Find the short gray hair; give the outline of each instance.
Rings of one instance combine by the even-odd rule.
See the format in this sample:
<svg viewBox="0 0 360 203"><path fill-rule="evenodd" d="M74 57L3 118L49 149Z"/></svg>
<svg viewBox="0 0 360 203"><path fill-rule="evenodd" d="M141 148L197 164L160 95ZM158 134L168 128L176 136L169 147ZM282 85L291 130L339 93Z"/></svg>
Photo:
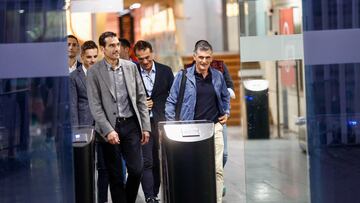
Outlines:
<svg viewBox="0 0 360 203"><path fill-rule="evenodd" d="M203 51L207 51L210 50L212 52L213 50L211 45L208 41L204 40L200 40L195 43L194 53L197 53L195 52L199 50Z"/></svg>

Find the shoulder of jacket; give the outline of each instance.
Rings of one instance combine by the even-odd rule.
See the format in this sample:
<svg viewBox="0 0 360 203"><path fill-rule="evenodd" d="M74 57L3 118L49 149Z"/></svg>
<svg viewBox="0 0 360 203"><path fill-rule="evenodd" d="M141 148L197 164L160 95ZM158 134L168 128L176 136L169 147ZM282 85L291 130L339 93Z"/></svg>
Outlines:
<svg viewBox="0 0 360 203"><path fill-rule="evenodd" d="M123 59L119 59L119 63L123 66L128 66L133 67L131 66L136 67L138 66L133 62L128 60Z"/></svg>
<svg viewBox="0 0 360 203"><path fill-rule="evenodd" d="M77 76L78 72L77 74L78 71L77 68L76 70L70 73L69 77L72 79L73 79Z"/></svg>
<svg viewBox="0 0 360 203"><path fill-rule="evenodd" d="M162 63L160 63L156 61L154 61L155 66L158 67L165 69L171 69L169 66Z"/></svg>
<svg viewBox="0 0 360 203"><path fill-rule="evenodd" d="M96 63L92 66L91 67L89 70L90 71L96 71L102 68L106 68L105 65L104 59L102 60L101 60Z"/></svg>
<svg viewBox="0 0 360 203"><path fill-rule="evenodd" d="M211 70L213 74L218 75L222 75L222 72L219 70L213 67L210 67L210 71Z"/></svg>

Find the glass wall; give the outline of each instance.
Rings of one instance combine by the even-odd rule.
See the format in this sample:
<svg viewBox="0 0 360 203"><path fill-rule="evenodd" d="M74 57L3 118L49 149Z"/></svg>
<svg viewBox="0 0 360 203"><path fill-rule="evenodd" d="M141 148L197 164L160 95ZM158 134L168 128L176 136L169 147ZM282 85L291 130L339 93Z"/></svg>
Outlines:
<svg viewBox="0 0 360 203"><path fill-rule="evenodd" d="M311 202L315 203L344 202L358 202L360 198L357 189L360 185L360 170L359 156L360 130L359 126L360 118L360 82L360 42L358 38L360 34L360 0L305 0L301 1L293 0L251 1L240 0L239 4L240 12L240 43L242 66L242 80L263 78L269 82L268 98L269 104L269 123L274 125L270 128L270 139L252 140L248 133L245 142L245 158L246 192L247 202ZM245 104L256 100L244 92L243 95ZM250 131L246 127L249 121L245 119L244 135ZM300 142L301 149L296 150ZM307 152L307 157L300 150ZM250 68L255 66L256 72Z"/></svg>
<svg viewBox="0 0 360 203"><path fill-rule="evenodd" d="M300 0L290 0L286 1L280 0L240 0L239 5L240 37L240 48L241 68L240 72L242 93L241 97L242 103L242 123L244 142L244 153L246 192L246 202L309 202L308 170L305 139L306 135L305 125L299 126L301 118L306 116L303 58L304 59L302 27L302 4ZM260 91L256 90L262 86L256 82L252 89L248 87L249 81L260 80L266 80L267 86Z"/></svg>
<svg viewBox="0 0 360 203"><path fill-rule="evenodd" d="M65 24L64 1L40 0L33 1L13 0L1 0L0 5L0 202L8 203L13 202L74 202L71 133L69 118L68 73L66 59Z"/></svg>
<svg viewBox="0 0 360 203"><path fill-rule="evenodd" d="M311 195L312 203L324 202L328 203L337 202L356 202L360 201L360 196L356 189L360 187L360 163L358 159L360 155L359 145L360 141L360 130L359 126L360 118L360 82L360 65L359 44L360 0L346 0L342 1L330 0L325 1L303 0L304 10L304 42L306 87L308 140Z"/></svg>

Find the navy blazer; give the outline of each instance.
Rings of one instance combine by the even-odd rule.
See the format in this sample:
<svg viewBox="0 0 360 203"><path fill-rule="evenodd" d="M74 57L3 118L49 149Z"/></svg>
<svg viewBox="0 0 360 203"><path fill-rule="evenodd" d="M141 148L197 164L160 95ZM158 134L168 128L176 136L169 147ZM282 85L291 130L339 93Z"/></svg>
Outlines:
<svg viewBox="0 0 360 203"><path fill-rule="evenodd" d="M153 88L151 98L153 101L153 109L152 107L153 117L154 121L157 123L160 121L165 121L165 104L171 88L174 78L173 72L172 71L170 67L160 63L158 63L154 61L156 70L155 79ZM141 76L141 68L139 64L137 64L140 74Z"/></svg>
<svg viewBox="0 0 360 203"><path fill-rule="evenodd" d="M83 70L82 65L77 67L77 69L70 74L70 97L71 101L70 104L72 119L71 118L72 125L76 126L83 125L92 125L93 123L93 118L90 111L87 94L86 80L86 76Z"/></svg>

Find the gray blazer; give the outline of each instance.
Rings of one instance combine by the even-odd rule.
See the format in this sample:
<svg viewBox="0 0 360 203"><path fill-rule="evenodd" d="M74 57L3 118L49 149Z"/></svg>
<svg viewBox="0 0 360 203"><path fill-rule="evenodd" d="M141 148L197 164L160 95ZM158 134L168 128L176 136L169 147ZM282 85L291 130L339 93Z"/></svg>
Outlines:
<svg viewBox="0 0 360 203"><path fill-rule="evenodd" d="M90 111L87 94L86 81L86 76L82 68L82 66L76 68L76 70L71 73L70 74L70 97L71 101L70 103L72 118L71 120L72 124L76 126L81 125L92 125L93 123L93 118Z"/></svg>
<svg viewBox="0 0 360 203"><path fill-rule="evenodd" d="M104 59L93 65L87 73L87 90L90 108L92 114L95 121L95 130L106 140L106 135L115 129L117 113L117 108L114 90L110 88L110 77L106 65L105 59ZM140 74L138 72L136 65L130 61L119 59L120 66L123 70L125 82L131 103L142 131L151 131L150 119L146 103L146 94L142 82Z"/></svg>

